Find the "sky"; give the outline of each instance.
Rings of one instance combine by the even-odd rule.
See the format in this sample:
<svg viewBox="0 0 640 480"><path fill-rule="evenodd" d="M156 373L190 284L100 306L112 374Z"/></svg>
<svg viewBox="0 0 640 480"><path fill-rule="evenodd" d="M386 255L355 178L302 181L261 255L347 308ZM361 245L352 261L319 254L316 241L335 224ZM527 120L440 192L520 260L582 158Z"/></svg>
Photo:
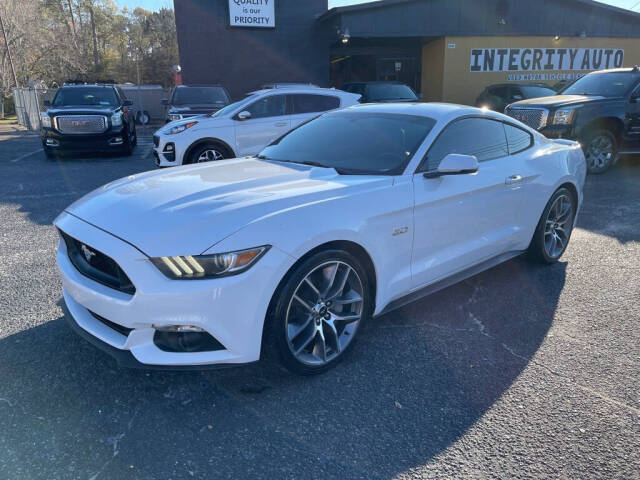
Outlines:
<svg viewBox="0 0 640 480"><path fill-rule="evenodd" d="M173 0L115 0L116 4L121 7L126 6L131 9L140 6L148 10L157 10L164 7L173 8ZM632 8L636 11L640 11L640 0L607 0L602 2L623 8ZM363 3L368 0L329 0L329 8L360 3Z"/></svg>

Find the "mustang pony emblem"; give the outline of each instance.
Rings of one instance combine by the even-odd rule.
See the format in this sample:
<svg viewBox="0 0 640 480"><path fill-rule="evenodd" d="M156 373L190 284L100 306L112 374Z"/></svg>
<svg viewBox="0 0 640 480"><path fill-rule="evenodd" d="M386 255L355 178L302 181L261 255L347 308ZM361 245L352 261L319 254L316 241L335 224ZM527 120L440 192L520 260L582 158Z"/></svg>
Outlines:
<svg viewBox="0 0 640 480"><path fill-rule="evenodd" d="M89 262L90 262L92 257L93 257L97 254L94 252L86 246L87 245L82 244L81 249L82 252L88 263Z"/></svg>

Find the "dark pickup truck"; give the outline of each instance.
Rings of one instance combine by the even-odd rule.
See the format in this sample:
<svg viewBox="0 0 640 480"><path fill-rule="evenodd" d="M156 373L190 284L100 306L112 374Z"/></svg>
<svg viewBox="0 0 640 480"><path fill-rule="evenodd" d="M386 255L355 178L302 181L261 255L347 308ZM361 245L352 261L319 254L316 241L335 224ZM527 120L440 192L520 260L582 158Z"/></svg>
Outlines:
<svg viewBox="0 0 640 480"><path fill-rule="evenodd" d="M506 114L536 129L549 138L563 138L581 141L590 173L603 173L617 161L619 154L640 153L640 67L631 68L624 68L594 72L586 75L573 83L558 95L521 101L510 104L505 110Z"/></svg>
<svg viewBox="0 0 640 480"><path fill-rule="evenodd" d="M63 152L115 152L130 155L137 143L137 137L134 120L129 114L128 107L133 103L127 99L116 85L82 85L66 85L58 89L52 102L44 103L50 108L41 114L41 136L44 152L47 157L52 158Z"/></svg>

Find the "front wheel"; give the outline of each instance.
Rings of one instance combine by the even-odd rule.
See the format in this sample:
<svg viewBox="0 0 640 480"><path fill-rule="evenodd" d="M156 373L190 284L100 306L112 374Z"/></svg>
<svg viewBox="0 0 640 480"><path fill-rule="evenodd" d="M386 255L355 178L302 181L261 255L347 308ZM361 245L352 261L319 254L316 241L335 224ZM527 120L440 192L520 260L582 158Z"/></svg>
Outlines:
<svg viewBox="0 0 640 480"><path fill-rule="evenodd" d="M232 154L228 150L228 149L217 143L211 142L200 145L194 148L185 163L192 164L209 162L232 158Z"/></svg>
<svg viewBox="0 0 640 480"><path fill-rule="evenodd" d="M299 265L289 277L280 293L272 313L275 345L285 366L293 372L305 375L321 373L334 366L352 345L360 326L373 309L372 290L365 270L359 260L350 253L340 250L330 250L315 254Z"/></svg>
<svg viewBox="0 0 640 480"><path fill-rule="evenodd" d="M615 162L617 158L618 152L617 142L615 137L609 130L599 129L590 132L585 135L583 142L583 149L587 164L588 172L592 174L598 174L603 173L609 169Z"/></svg>
<svg viewBox="0 0 640 480"><path fill-rule="evenodd" d="M529 247L529 253L532 258L538 262L550 264L557 262L566 249L572 232L577 206L573 195L567 188L561 188L556 191L547 204L539 221L531 243Z"/></svg>

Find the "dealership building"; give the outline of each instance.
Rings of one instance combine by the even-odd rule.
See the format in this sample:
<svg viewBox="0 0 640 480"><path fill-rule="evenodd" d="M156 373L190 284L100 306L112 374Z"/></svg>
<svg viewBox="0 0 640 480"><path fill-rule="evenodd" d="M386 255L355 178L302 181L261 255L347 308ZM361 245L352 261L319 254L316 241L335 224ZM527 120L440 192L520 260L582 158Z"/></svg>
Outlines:
<svg viewBox="0 0 640 480"><path fill-rule="evenodd" d="M387 80L405 82L422 94L427 101L442 101L470 104L488 84L533 81L554 84L561 80L570 80L593 70L640 64L640 14L589 0L383 0L328 10L327 0L174 0L180 59L184 82L188 84L222 84L235 99L264 84L282 82L306 82L339 88L344 82Z"/></svg>

